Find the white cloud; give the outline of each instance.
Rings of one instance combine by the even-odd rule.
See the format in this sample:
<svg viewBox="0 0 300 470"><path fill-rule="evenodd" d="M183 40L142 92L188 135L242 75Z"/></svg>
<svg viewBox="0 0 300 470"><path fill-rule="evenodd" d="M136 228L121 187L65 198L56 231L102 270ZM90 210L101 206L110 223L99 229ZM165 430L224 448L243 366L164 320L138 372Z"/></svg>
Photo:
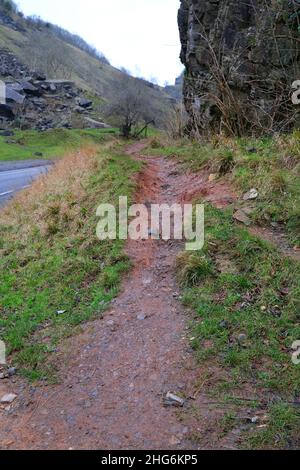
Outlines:
<svg viewBox="0 0 300 470"><path fill-rule="evenodd" d="M162 85L165 81L173 82L183 68L179 60L180 44L177 23L177 13L179 6L179 0L46 0L19 0L18 4L27 16L34 14L65 28L72 32L79 34L87 41L102 51L115 66L122 66L134 73L147 78L156 77Z"/></svg>

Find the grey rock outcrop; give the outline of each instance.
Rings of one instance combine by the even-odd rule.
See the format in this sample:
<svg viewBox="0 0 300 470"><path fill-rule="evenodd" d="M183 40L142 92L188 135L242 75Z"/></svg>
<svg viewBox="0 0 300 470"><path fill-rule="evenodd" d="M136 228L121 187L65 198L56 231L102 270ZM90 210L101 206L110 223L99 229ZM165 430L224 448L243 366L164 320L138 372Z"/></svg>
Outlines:
<svg viewBox="0 0 300 470"><path fill-rule="evenodd" d="M70 128L74 127L81 128L91 127L96 129L110 127L98 120L99 116L93 112L93 101L84 97L84 91L76 87L72 81L60 79L49 80L45 75L37 71L31 71L25 66L7 49L0 49L0 77L5 85L5 103L0 103L0 128L5 129L17 127L28 129L46 130L50 128Z"/></svg>
<svg viewBox="0 0 300 470"><path fill-rule="evenodd" d="M241 0L182 0L178 16L178 21L182 46L181 59L186 68L184 87L184 98L189 117L189 131L203 133L224 131L230 134L239 135L253 133L257 134L288 131L296 125L299 115L298 109L291 102L291 86L294 81L300 79L300 40L299 29L300 7L299 2L293 1L276 2L269 0L250 0L246 2Z"/></svg>

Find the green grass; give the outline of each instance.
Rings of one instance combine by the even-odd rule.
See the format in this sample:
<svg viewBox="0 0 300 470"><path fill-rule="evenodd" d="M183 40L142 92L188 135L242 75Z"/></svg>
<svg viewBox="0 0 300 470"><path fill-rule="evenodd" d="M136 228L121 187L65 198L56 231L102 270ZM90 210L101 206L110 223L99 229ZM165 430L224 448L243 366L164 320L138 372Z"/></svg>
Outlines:
<svg viewBox="0 0 300 470"><path fill-rule="evenodd" d="M135 188L132 178L141 165L123 155L119 149L108 150L108 146L101 148L97 146L96 156L84 156L80 159L62 160L41 193L39 186L31 188L27 194L16 200L10 208L0 218L0 338L5 341L14 363L22 373L31 379L49 378L53 372L47 360L55 349L60 339L74 331L74 327L85 321L100 317L113 298L117 295L122 275L128 270L130 265L127 258L124 254L122 241L99 241L96 236L96 208L101 203L117 203L119 195L128 195L130 200Z"/></svg>
<svg viewBox="0 0 300 470"><path fill-rule="evenodd" d="M0 161L7 161L11 160L15 161L29 159L42 159L40 158L51 159L61 157L64 153L77 149L83 145L89 143L100 143L105 141L107 137L113 132L117 132L113 129L103 129L82 130L52 129L44 132L40 132L32 130L28 131L24 131L16 130L14 136L10 137L6 137L0 136ZM36 155L41 153L42 155Z"/></svg>
<svg viewBox="0 0 300 470"><path fill-rule="evenodd" d="M263 405L269 417L267 428L251 434L251 446L268 446L287 447L299 439L298 427L294 425L299 421L299 410L290 404L299 400L300 390L300 367L293 364L291 358L291 347L294 341L300 339L300 263L284 258L274 247L251 235L247 230L232 223L232 208L222 211L206 205L206 245L201 253L184 253L179 256L179 276L184 289L183 302L194 310L197 316L192 328L192 345L201 364L214 360L222 368L227 370L231 377L224 388L222 384L216 388L219 399L224 399L230 390L234 391L249 386L252 390L251 395L267 400L267 404ZM245 335L243 342L240 335Z"/></svg>
<svg viewBox="0 0 300 470"><path fill-rule="evenodd" d="M240 196L252 188L256 188L259 192L259 197L254 203L254 210L251 216L255 222L261 225L269 225L275 222L286 230L292 245L300 245L300 132L296 130L293 134L271 138L251 139L247 138L233 139L226 139L218 136L210 142L197 143L184 140L176 142L171 145L167 142L163 145L157 145L156 140L152 146L151 153L175 158L182 162L185 167L193 171L198 171L203 169L216 174L221 178L225 176L232 182Z"/></svg>

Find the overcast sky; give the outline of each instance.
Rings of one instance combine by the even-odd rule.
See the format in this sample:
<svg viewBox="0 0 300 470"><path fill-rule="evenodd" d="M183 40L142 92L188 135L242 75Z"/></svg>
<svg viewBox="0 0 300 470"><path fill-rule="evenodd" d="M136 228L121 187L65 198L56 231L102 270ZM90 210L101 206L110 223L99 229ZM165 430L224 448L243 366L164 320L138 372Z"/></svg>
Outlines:
<svg viewBox="0 0 300 470"><path fill-rule="evenodd" d="M161 85L166 81L173 83L175 79L181 72L183 68L179 60L180 46L177 22L177 12L180 4L180 0L16 0L20 8L26 15L36 15L81 36L88 42L104 53L111 63L117 67L124 67L137 76L142 76L148 79L157 78Z"/></svg>

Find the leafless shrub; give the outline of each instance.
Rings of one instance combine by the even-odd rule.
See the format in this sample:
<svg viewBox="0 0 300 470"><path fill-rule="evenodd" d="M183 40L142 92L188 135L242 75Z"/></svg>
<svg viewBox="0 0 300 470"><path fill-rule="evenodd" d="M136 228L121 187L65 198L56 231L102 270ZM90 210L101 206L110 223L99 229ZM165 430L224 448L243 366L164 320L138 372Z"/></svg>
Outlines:
<svg viewBox="0 0 300 470"><path fill-rule="evenodd" d="M168 136L175 139L182 138L184 135L187 122L187 114L184 108L183 103L179 103L181 104L174 105L167 115L164 126L167 132Z"/></svg>
<svg viewBox="0 0 300 470"><path fill-rule="evenodd" d="M106 108L105 112L110 121L115 125L119 127L124 137L129 138L135 126L137 126L141 121L146 122L155 121L155 115L148 97L146 96L141 82L137 79L135 80L128 76L124 76L119 84L119 92Z"/></svg>

